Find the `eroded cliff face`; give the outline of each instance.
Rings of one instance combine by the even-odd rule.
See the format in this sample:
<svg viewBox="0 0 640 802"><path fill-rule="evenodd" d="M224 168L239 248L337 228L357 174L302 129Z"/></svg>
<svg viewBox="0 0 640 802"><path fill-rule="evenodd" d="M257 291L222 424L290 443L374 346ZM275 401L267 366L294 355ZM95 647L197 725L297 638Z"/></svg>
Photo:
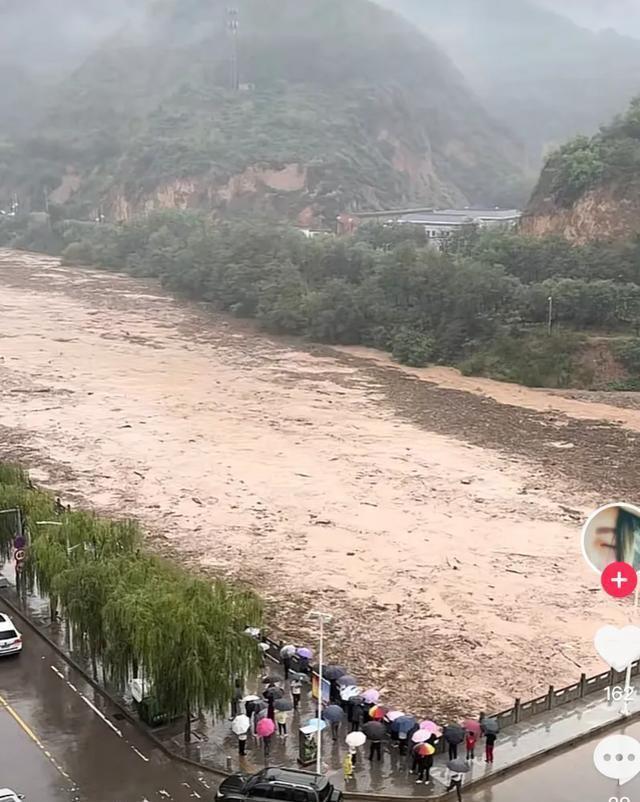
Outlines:
<svg viewBox="0 0 640 802"><path fill-rule="evenodd" d="M162 209L197 209L222 210L238 203L243 203L268 205L269 196L278 194L300 196L308 190L308 169L299 163L291 163L279 168L268 168L253 166L221 183L212 176L202 176L186 179L177 179L160 185L151 191L131 197L119 189L112 193L107 203L108 214L116 220L129 220L138 215Z"/></svg>
<svg viewBox="0 0 640 802"><path fill-rule="evenodd" d="M561 208L547 201L533 199L520 224L522 233L540 237L552 235L562 236L575 245L598 240L626 240L640 233L640 196L624 194L616 187L607 186L598 188L586 193L569 208Z"/></svg>

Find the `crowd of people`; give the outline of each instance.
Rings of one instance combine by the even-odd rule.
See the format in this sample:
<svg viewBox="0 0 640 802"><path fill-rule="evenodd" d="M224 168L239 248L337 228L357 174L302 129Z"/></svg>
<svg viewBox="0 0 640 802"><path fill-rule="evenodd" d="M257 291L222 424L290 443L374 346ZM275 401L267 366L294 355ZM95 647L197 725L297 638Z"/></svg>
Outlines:
<svg viewBox="0 0 640 802"><path fill-rule="evenodd" d="M435 755L440 751L448 755L448 790L455 790L460 800L464 776L475 760L482 759L476 754L480 741L484 739L484 762L492 765L498 730L496 719L482 717L444 726L403 713L380 703L380 693L374 689L364 691L356 686L356 680L339 666L323 666L323 676L330 687L323 689L322 720L319 730L326 730L335 743L343 733L347 748L343 763L345 781L352 779L361 747L369 746L366 755L370 763L383 761L383 743L405 757L408 773L415 776L417 784L430 784ZM259 642L263 650L263 691L245 696L240 681L236 682L236 697L232 705L231 718L235 724L240 716L247 731L237 729L239 755L244 756L249 729L260 741L267 756L272 737L287 738L290 714L299 712L301 696L310 692L310 682L315 669L311 664L311 650L287 646L279 647L279 654L272 658L283 666L283 679L267 672L267 652L274 649L264 637Z"/></svg>

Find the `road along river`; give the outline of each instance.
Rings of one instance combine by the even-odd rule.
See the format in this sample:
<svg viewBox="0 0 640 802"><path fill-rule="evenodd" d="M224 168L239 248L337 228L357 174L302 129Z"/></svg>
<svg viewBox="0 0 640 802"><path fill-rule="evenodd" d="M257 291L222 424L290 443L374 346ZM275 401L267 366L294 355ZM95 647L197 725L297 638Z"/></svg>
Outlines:
<svg viewBox="0 0 640 802"><path fill-rule="evenodd" d="M118 515L137 515L145 525L151 545L182 563L249 582L273 604L272 621L298 642L312 637L304 615L312 605L333 612L330 653L362 678L389 689L389 699L435 716L507 707L514 696L526 698L604 668L593 653L592 636L598 625L624 621L626 607L603 598L597 578L580 560L578 542L579 518L595 505L612 500L640 501L637 465L640 409L615 407L607 396L575 398L460 378L452 371L406 371L362 350L347 352L271 339L192 304L170 298L155 284L101 271L61 267L55 258L0 250L0 459L19 459L34 469L34 476L70 500Z"/></svg>

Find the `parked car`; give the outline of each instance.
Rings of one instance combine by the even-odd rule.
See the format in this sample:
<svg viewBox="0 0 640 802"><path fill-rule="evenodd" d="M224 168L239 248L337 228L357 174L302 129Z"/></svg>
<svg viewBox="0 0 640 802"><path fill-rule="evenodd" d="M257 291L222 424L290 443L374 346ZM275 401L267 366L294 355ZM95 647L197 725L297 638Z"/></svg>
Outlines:
<svg viewBox="0 0 640 802"><path fill-rule="evenodd" d="M0 656L18 654L22 649L22 636L13 623L9 616L0 612ZM0 794L0 802L3 802L3 798Z"/></svg>
<svg viewBox="0 0 640 802"><path fill-rule="evenodd" d="M264 800L278 800L282 802L342 802L342 792L335 788L324 776L294 769L271 767L252 775L238 774L231 775L220 784L216 794L216 799L237 802L245 800L254 800L258 802Z"/></svg>
<svg viewBox="0 0 640 802"><path fill-rule="evenodd" d="M24 799L24 795L17 793L7 788L0 788L0 802L18 802Z"/></svg>

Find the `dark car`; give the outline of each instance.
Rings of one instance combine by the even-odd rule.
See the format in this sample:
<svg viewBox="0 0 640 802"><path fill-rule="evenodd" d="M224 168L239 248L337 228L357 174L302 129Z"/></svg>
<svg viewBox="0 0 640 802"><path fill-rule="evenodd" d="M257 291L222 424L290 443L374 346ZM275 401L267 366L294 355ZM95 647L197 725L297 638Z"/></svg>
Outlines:
<svg viewBox="0 0 640 802"><path fill-rule="evenodd" d="M252 775L236 774L230 776L221 783L216 794L216 799L237 802L244 800L255 800L259 802L266 800L278 800L278 802L342 802L342 792L337 789L323 776L294 769L271 767Z"/></svg>

